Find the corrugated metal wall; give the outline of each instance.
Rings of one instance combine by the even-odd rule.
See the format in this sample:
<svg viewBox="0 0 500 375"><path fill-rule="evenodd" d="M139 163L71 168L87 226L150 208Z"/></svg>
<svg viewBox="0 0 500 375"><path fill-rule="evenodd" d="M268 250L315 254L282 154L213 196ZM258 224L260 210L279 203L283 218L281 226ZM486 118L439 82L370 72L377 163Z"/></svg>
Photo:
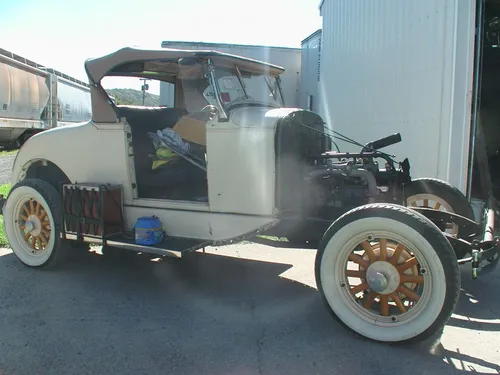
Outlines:
<svg viewBox="0 0 500 375"><path fill-rule="evenodd" d="M325 0L320 8L323 19L322 36L320 96L320 112L332 128L362 143L399 131L403 138L403 143L388 148L389 152L398 154L399 160L409 156L414 177L428 176L447 180L465 193L472 82L475 2L467 0ZM356 151L357 146L343 145L343 149Z"/></svg>
<svg viewBox="0 0 500 375"><path fill-rule="evenodd" d="M301 62L301 50L293 48L270 47L207 43L181 42L166 42L162 42L162 47L167 48L192 49L206 49L215 50L226 53L234 54L267 62L284 67L287 70L281 75L285 104L289 107L299 107L299 93ZM165 105L172 105L173 99L172 85L168 84L162 83L160 87L160 104Z"/></svg>
<svg viewBox="0 0 500 375"><path fill-rule="evenodd" d="M299 93L300 101L299 100L300 107L317 112L319 108L318 89L320 74L320 60L321 38L321 30L318 30L302 41L301 66L301 77Z"/></svg>

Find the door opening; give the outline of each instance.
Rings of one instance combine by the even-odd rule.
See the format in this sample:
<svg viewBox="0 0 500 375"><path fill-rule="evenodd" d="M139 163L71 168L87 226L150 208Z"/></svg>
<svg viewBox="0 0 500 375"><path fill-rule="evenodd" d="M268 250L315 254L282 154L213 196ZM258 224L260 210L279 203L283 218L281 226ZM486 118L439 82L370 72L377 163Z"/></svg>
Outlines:
<svg viewBox="0 0 500 375"><path fill-rule="evenodd" d="M474 87L472 107L472 115L470 141L470 159L468 171L468 185L467 194L469 198L487 199L491 191L500 200L500 0L477 0L476 13L476 38Z"/></svg>

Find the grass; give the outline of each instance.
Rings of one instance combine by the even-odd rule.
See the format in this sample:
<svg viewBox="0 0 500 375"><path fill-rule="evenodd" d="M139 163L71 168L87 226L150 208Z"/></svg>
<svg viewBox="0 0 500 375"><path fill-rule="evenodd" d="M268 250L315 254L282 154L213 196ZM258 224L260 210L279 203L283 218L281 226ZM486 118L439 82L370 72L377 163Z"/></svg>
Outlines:
<svg viewBox="0 0 500 375"><path fill-rule="evenodd" d="M267 240L271 241L282 242L289 242L286 238L286 237L267 236L265 235L258 235L257 237Z"/></svg>
<svg viewBox="0 0 500 375"><path fill-rule="evenodd" d="M0 215L0 247L7 247L9 244L5 235L3 231L3 216ZM7 196L9 192L11 187L10 184L3 184L5 185L0 185L0 194L2 194L6 197Z"/></svg>
<svg viewBox="0 0 500 375"><path fill-rule="evenodd" d="M7 247L9 244L5 235L3 231L3 217L4 216L0 215L0 247ZM0 149L0 158L12 155L14 155L19 151L18 149L10 150L4 150ZM5 185L0 185L0 194L4 195L5 197L7 196L9 192L11 187L10 184L3 184Z"/></svg>
<svg viewBox="0 0 500 375"><path fill-rule="evenodd" d="M15 150L4 151L6 150L1 150L0 153L0 158L3 157L11 155L15 155L19 150L17 149L13 149Z"/></svg>

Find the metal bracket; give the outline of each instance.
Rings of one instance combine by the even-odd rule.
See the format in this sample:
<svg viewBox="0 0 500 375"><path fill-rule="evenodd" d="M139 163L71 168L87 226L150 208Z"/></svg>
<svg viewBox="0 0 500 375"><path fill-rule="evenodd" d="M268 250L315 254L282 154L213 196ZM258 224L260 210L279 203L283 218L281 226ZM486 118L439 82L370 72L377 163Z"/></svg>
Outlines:
<svg viewBox="0 0 500 375"><path fill-rule="evenodd" d="M479 241L475 240L472 244L473 247L472 252L472 279L477 279L478 277L480 260Z"/></svg>
<svg viewBox="0 0 500 375"><path fill-rule="evenodd" d="M432 221L446 223L450 222L455 224L459 226L460 230L460 237L465 237L475 235L480 233L481 229L480 224L463 216L453 213L447 211L443 211L435 210L431 208L415 207L409 207L413 210L418 212L422 214Z"/></svg>
<svg viewBox="0 0 500 375"><path fill-rule="evenodd" d="M496 237L490 242L480 242L476 240L472 242L472 248L473 246L471 261L472 259L472 278L477 279L480 273L482 275L490 272L494 270L500 259L500 237ZM483 248L486 244L487 248ZM486 264L481 264L484 262Z"/></svg>

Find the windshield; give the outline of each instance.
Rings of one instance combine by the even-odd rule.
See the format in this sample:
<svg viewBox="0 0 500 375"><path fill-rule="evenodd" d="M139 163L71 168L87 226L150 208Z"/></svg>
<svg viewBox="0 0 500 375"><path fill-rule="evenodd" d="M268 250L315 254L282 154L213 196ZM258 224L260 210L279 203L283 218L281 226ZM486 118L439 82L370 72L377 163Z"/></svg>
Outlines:
<svg viewBox="0 0 500 375"><path fill-rule="evenodd" d="M283 102L279 86L279 82L277 78L266 74L252 74L242 71L237 67L231 69L215 68L215 74L220 94L220 99L226 108L230 109L232 106L240 104L256 104L274 107L283 107ZM205 91L205 96L208 100L213 95L210 88Z"/></svg>

